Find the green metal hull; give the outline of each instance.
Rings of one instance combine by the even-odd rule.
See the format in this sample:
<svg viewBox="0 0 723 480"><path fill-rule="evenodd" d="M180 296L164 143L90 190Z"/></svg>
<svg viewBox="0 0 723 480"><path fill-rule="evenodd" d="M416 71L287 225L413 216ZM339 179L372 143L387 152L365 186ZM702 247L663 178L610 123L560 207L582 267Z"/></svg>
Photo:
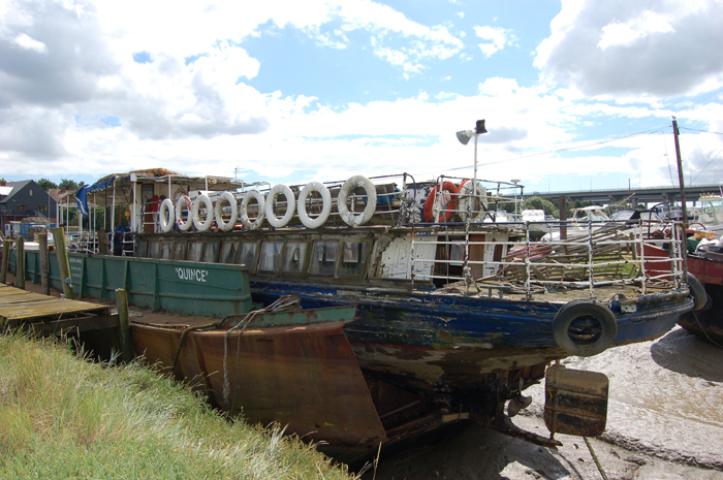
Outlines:
<svg viewBox="0 0 723 480"><path fill-rule="evenodd" d="M252 309L252 304L248 276L243 267L239 265L173 260L147 259L98 255L69 254L72 289L80 297L114 301L116 288L124 288L128 292L129 303L136 306L184 314L221 317L244 314ZM36 283L40 282L39 255L37 251L26 251L26 279ZM55 253L51 252L49 256L49 281L51 287L62 291L61 278ZM10 270L14 272L16 263L14 250L9 257Z"/></svg>

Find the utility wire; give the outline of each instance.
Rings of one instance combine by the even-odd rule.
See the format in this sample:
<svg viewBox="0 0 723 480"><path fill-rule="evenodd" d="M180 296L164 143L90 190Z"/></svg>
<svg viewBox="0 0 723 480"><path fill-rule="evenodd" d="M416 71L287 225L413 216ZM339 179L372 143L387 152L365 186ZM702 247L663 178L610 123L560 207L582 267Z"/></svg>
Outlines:
<svg viewBox="0 0 723 480"><path fill-rule="evenodd" d="M574 144L543 152L536 152L502 160L490 162L478 163L478 166L483 166L510 162L538 156L544 156L565 151L580 150L596 146L611 143L620 140L640 135L663 132L668 126L642 131L634 132L629 134L598 140L586 143ZM452 171L473 168L473 165L448 168L445 170Z"/></svg>
<svg viewBox="0 0 723 480"><path fill-rule="evenodd" d="M712 131L699 129L687 127L679 127L679 129L684 130L693 131L702 133L706 133L719 135L723 135L723 132Z"/></svg>

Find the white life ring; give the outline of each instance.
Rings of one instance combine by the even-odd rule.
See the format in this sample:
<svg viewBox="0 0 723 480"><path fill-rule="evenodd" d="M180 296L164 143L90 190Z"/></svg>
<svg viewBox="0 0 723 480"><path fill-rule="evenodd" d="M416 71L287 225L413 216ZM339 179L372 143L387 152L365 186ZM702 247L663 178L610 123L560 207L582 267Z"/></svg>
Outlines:
<svg viewBox="0 0 723 480"><path fill-rule="evenodd" d="M360 175L351 176L342 186L337 197L337 208L341 218L347 225L354 226L362 225L370 220L375 211L377 202L376 188L369 179ZM346 204L348 197L355 189L360 187L363 188L367 196L367 202L363 211L357 214L350 211Z"/></svg>
<svg viewBox="0 0 723 480"><path fill-rule="evenodd" d="M275 228L280 228L286 226L293 216L296 208L296 200L292 190L287 186L282 184L278 184L273 186L267 195L265 207L265 212L268 223ZM283 195L286 199L287 204L286 211L283 216L277 217L274 211L274 197L279 194Z"/></svg>
<svg viewBox="0 0 723 480"><path fill-rule="evenodd" d="M238 204L236 199L232 193L226 191L216 200L215 207L215 217L218 227L223 231L231 231L235 226L238 216ZM231 210L229 220L224 222L223 213L223 206L224 202L229 204Z"/></svg>
<svg viewBox="0 0 723 480"><path fill-rule="evenodd" d="M210 227L214 219L213 214L214 209L213 204L209 197L204 194L199 194L194 200L192 204L191 216L195 229L201 232L207 231ZM202 203L206 210L205 219L201 219L200 207Z"/></svg>
<svg viewBox="0 0 723 480"><path fill-rule="evenodd" d="M167 198L163 200L159 209L159 219L160 227L162 232L166 233L170 232L173 228L175 215L173 203L170 199Z"/></svg>
<svg viewBox="0 0 723 480"><path fill-rule="evenodd" d="M304 226L314 229L323 225L330 215L332 203L330 192L326 186L319 182L310 182L302 188L299 194L297 205L297 211L299 218ZM317 192L321 195L322 207L320 214L315 218L310 217L306 209L306 198L313 192Z"/></svg>
<svg viewBox="0 0 723 480"><path fill-rule="evenodd" d="M182 195L177 199L175 208L176 220L178 226L181 231L188 231L191 227L193 223L192 220L192 215L191 211L192 205L191 199L186 195ZM183 211L184 205L188 213L184 221L183 215Z"/></svg>
<svg viewBox="0 0 723 480"><path fill-rule="evenodd" d="M265 204L264 196L256 190L251 190L246 192L241 202L239 214L239 218L246 229L252 230L261 226L264 220ZM258 207L258 212L255 219L251 220L248 215L248 205L250 200L256 200Z"/></svg>
<svg viewBox="0 0 723 480"><path fill-rule="evenodd" d="M470 181L464 184L460 189L458 207L460 212L459 215L463 222L468 220L468 210L470 214L469 222L482 222L486 215L488 206L487 195L487 191L480 181L477 181L477 199L474 198L473 188L474 182Z"/></svg>

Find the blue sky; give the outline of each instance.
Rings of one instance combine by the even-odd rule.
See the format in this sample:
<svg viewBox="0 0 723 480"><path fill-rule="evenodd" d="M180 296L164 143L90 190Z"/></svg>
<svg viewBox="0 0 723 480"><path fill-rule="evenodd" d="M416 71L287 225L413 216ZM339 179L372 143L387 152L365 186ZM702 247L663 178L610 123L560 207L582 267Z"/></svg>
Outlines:
<svg viewBox="0 0 723 480"><path fill-rule="evenodd" d="M107 173L159 166L189 174L233 175L236 168L249 181L263 179L279 184L409 171L419 178L433 178L451 168L456 175L471 175L474 150L456 143L454 131L473 127L476 119L485 117L489 133L480 137L479 162L485 178L520 178L528 191L669 185L674 157L670 119L675 114L684 128L681 139L687 178L697 183L723 184L723 59L716 46L723 44L723 3L716 1L687 2L571 1L411 1L329 0L244 2L34 1L0 0L0 176L10 179L69 178L91 182Z"/></svg>

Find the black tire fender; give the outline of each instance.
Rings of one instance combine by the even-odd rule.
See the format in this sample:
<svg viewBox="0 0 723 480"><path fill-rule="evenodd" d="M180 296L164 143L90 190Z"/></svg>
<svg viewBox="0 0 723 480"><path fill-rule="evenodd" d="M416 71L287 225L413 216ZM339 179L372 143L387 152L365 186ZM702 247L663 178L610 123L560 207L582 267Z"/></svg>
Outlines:
<svg viewBox="0 0 723 480"><path fill-rule="evenodd" d="M558 346L571 355L580 356L592 356L602 352L614 344L618 329L617 320L614 314L607 306L588 300L573 300L564 305L557 313L553 321L553 335ZM601 332L597 339L591 343L582 343L576 342L569 336L569 329L573 321L582 317L592 317L599 323Z"/></svg>
<svg viewBox="0 0 723 480"><path fill-rule="evenodd" d="M686 282L689 288L690 294L694 301L694 311L700 311L705 309L708 305L710 299L702 283L692 274L688 273Z"/></svg>

